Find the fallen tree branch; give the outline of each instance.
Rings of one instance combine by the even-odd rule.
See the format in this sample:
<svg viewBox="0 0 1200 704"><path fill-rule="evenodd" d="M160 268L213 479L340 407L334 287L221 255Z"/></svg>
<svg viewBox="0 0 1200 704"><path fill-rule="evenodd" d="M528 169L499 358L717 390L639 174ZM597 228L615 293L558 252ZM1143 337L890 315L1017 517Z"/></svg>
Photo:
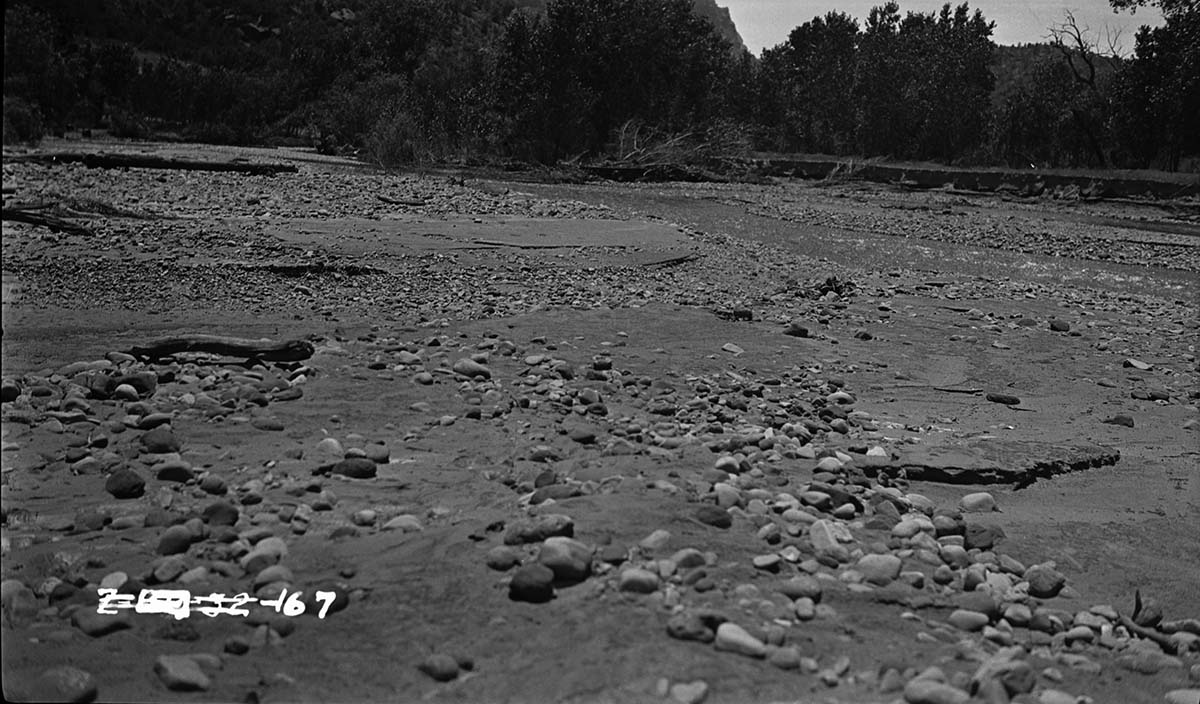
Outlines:
<svg viewBox="0 0 1200 704"><path fill-rule="evenodd" d="M691 261L699 259L699 255L695 253L688 253L688 254L676 257L655 261L640 265L645 268L656 267L662 267L664 268L681 264Z"/></svg>
<svg viewBox="0 0 1200 704"><path fill-rule="evenodd" d="M1137 625L1131 618L1123 615L1119 615L1120 623L1131 633L1153 641L1166 653L1170 655L1176 655L1178 651L1176 643L1173 640L1157 630Z"/></svg>
<svg viewBox="0 0 1200 704"><path fill-rule="evenodd" d="M571 244L555 244L533 243L528 244L481 239L474 239L470 241L474 244L497 247L509 247L521 249L540 249L563 248L572 248L581 247L587 245Z"/></svg>
<svg viewBox="0 0 1200 704"><path fill-rule="evenodd" d="M426 206L426 201L417 199L410 199L394 198L381 194L376 194L377 198L381 201L388 204L410 206Z"/></svg>
<svg viewBox="0 0 1200 704"><path fill-rule="evenodd" d="M35 212L35 210L44 208L49 206L44 205L34 208L2 208L2 220L20 222L45 227L54 232L63 232L76 235L90 236L94 234L86 227L58 217Z"/></svg>
<svg viewBox="0 0 1200 704"><path fill-rule="evenodd" d="M199 171L232 172L254 175L274 175L280 173L294 173L298 171L297 166L286 164L260 164L219 161L194 160L133 154L104 154L65 152L61 153L24 155L13 157L6 157L5 161L18 162L29 162L50 165L74 163L81 163L90 168L136 168Z"/></svg>
<svg viewBox="0 0 1200 704"><path fill-rule="evenodd" d="M294 340L275 342L268 339L256 340L210 335L197 334L155 340L144 346L132 347L127 353L142 359L154 360L182 353L204 352L236 357L257 358L266 361L291 362L307 359L314 354L314 347L310 342L303 340Z"/></svg>

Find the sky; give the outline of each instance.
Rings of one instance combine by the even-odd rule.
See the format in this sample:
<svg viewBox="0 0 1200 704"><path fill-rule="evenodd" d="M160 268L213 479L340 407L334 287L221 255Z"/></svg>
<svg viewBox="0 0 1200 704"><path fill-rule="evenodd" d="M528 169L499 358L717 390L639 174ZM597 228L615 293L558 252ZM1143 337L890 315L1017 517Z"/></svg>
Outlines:
<svg viewBox="0 0 1200 704"><path fill-rule="evenodd" d="M1100 36L1102 45L1105 30L1120 31L1119 42L1125 54L1132 53L1136 30L1143 24L1156 26L1162 23L1161 14L1154 7L1141 7L1134 15L1127 12L1114 13L1107 0L971 0L967 0L971 10L980 9L987 19L996 25L992 38L998 45L1044 42L1050 27L1062 23L1067 9L1072 12L1080 26L1090 29L1092 34ZM793 28L815 17L833 11L841 11L860 21L860 27L872 7L883 4L886 0L717 0L718 5L729 8L732 18L748 49L757 56L763 49L783 42ZM909 11L936 12L945 4L945 0L898 0L902 16ZM962 0L951 0L952 7L961 4Z"/></svg>

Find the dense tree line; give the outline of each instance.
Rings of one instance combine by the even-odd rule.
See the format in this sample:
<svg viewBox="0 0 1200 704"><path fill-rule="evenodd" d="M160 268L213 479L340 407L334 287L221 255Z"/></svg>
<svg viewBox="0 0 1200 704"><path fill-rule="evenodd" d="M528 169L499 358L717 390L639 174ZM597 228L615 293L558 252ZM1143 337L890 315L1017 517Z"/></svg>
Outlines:
<svg viewBox="0 0 1200 704"><path fill-rule="evenodd" d="M75 127L105 126L122 137L175 133L183 138L232 143L295 141L330 150L356 150L384 164L451 158L509 158L545 162L579 158L703 158L724 152L787 151L937 160L947 162L1176 168L1200 150L1200 11L1191 0L1150 0L1164 12L1165 26L1140 30L1132 57L1108 56L1073 24L1063 24L1050 46L1018 49L993 45L991 22L964 3L933 13L903 13L896 2L884 2L862 21L837 12L807 21L757 58L728 42L684 0L315 0L293 3L247 0L232 10L221 0L109 0L93 3L7 0L5 8L4 141ZM1148 0L1110 0L1117 10L1134 10Z"/></svg>

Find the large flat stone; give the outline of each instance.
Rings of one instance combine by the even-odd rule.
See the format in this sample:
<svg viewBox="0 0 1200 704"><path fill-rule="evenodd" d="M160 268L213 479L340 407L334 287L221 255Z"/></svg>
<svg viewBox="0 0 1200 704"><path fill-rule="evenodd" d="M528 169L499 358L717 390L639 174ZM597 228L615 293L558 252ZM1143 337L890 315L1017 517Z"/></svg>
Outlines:
<svg viewBox="0 0 1200 704"><path fill-rule="evenodd" d="M1120 459L1120 453L1116 449L1090 445L1069 445L1000 439L943 440L940 443L905 447L901 457L879 466L865 468L868 474L896 474L902 469L909 479L957 484L1005 484L1028 485L1039 479L1116 464Z"/></svg>

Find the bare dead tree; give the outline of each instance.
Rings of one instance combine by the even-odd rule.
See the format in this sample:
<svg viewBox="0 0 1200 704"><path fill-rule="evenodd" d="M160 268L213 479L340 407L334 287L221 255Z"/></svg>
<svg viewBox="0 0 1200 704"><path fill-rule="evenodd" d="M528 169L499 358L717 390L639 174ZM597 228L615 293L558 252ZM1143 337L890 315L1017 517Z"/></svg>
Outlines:
<svg viewBox="0 0 1200 704"><path fill-rule="evenodd" d="M1099 36L1093 34L1088 27L1080 25L1072 12L1067 9L1063 22L1049 29L1049 40L1051 45L1056 48L1070 69L1076 81L1083 85L1097 106L1105 103L1098 78L1098 65L1102 62L1110 69L1115 69L1120 62L1119 41L1120 32L1105 31L1107 51L1101 49ZM1072 119L1086 140L1093 154L1102 168L1109 165L1099 138L1095 118L1077 106L1071 106Z"/></svg>

